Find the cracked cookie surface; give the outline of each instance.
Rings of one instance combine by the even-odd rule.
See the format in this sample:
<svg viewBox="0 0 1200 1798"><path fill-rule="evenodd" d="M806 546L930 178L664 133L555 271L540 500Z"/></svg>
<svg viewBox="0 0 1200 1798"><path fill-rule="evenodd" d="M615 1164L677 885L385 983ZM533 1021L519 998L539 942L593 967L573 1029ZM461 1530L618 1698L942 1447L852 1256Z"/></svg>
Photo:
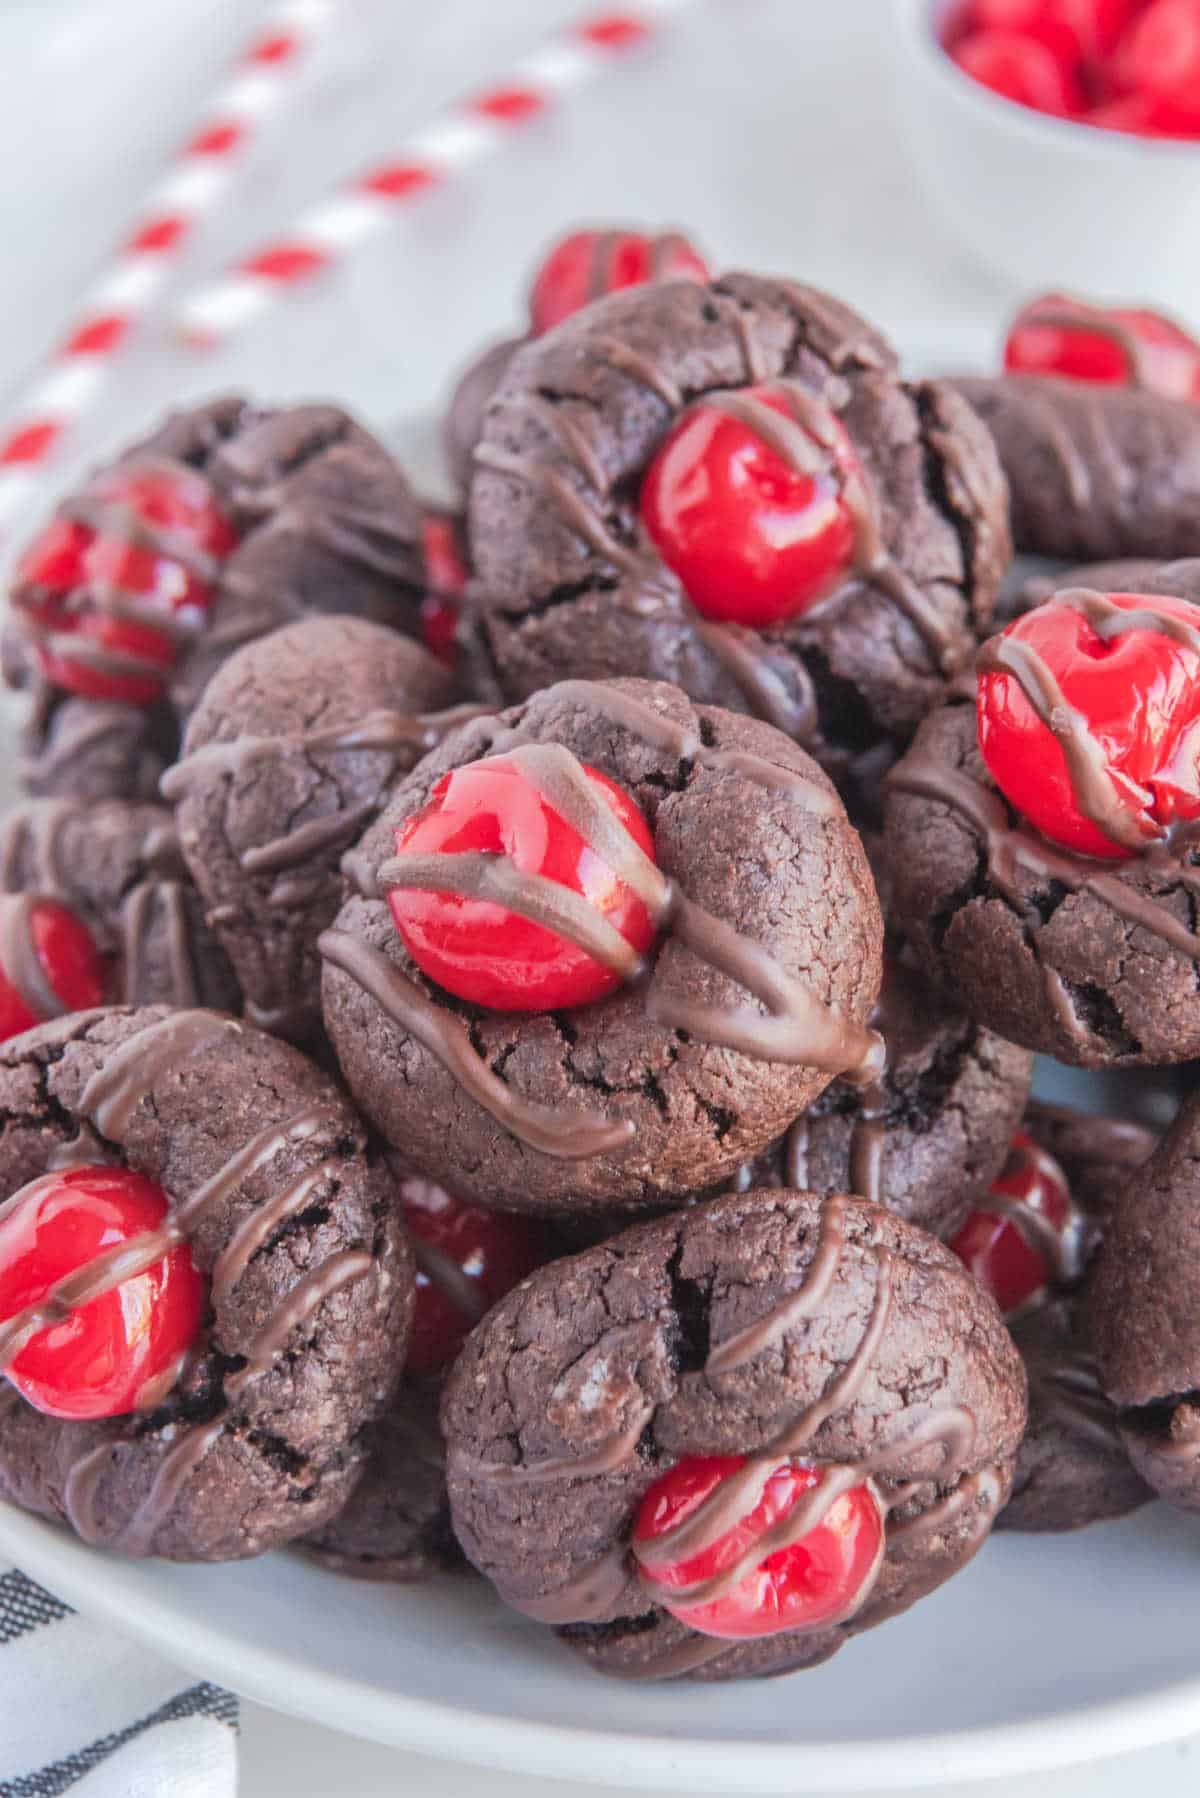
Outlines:
<svg viewBox="0 0 1200 1798"><path fill-rule="evenodd" d="M389 1401L401 1371L413 1297L413 1262L395 1215L390 1177L367 1159L363 1125L338 1088L294 1049L218 1013L146 1009L90 1012L32 1031L0 1048L0 1168L6 1193L71 1158L124 1164L162 1185L173 1208L194 1204L186 1233L197 1268L211 1283L205 1331L177 1384L153 1411L94 1424L66 1422L40 1414L5 1382L0 1392L0 1492L24 1507L72 1525L86 1540L132 1553L186 1560L224 1560L256 1554L314 1527L343 1504L363 1461L363 1431Z"/></svg>
<svg viewBox="0 0 1200 1798"><path fill-rule="evenodd" d="M235 967L252 1021L302 1042L314 1036L320 1019L317 936L332 921L341 903L340 857L377 813L390 787L436 740L436 729L421 716L446 704L453 686L448 672L412 640L362 619L314 617L261 638L233 655L211 681L189 722L180 763L171 771L164 790L176 801L180 844L218 936Z"/></svg>
<svg viewBox="0 0 1200 1798"><path fill-rule="evenodd" d="M601 1002L554 1013L493 1013L452 999L417 972L396 931L386 900L358 893L345 904L333 932L368 950L375 966L399 971L438 1012L466 1024L473 1054L518 1100L556 1112L585 1110L629 1130L626 1146L565 1160L519 1140L479 1103L418 1034L396 1022L358 980L326 956L323 984L324 1021L348 1083L371 1120L402 1156L465 1199L506 1208L552 1211L662 1206L720 1180L777 1135L829 1081L814 1065L760 1059L652 1021L647 1008L651 996L739 1009L749 1003L745 989L670 935L663 937L646 983L627 986ZM436 750L397 788L387 808L350 858L370 877L394 851L397 829L425 803L441 775L517 742L560 744L625 788L651 825L658 868L688 896L773 956L783 969L847 1020L865 1020L879 989L881 920L865 854L826 778L795 745L763 723L692 703L666 684L566 682L507 712L468 723ZM683 730L696 751L685 758L614 719L605 695L648 707L669 731ZM819 797L822 815L751 778L736 762L740 755L796 775Z"/></svg>
<svg viewBox="0 0 1200 1798"><path fill-rule="evenodd" d="M1023 1371L995 1305L941 1243L864 1200L765 1190L726 1197L639 1227L537 1272L503 1300L473 1334L447 1382L442 1411L454 1527L468 1556L516 1608L560 1626L572 1645L603 1670L626 1676L723 1678L782 1672L826 1659L848 1637L908 1607L970 1559L1007 1492L1025 1411ZM871 1467L884 1508L892 1510L885 1559L861 1609L844 1624L734 1644L698 1635L652 1603L625 1551L639 1499L672 1464L691 1455L751 1455L771 1445L807 1415L812 1424L799 1458L821 1465ZM820 1302L804 1309L795 1298L833 1247L836 1252ZM845 1377L844 1398L825 1415L808 1410Z"/></svg>
<svg viewBox="0 0 1200 1798"><path fill-rule="evenodd" d="M1194 859L1101 863L1054 853L1008 807L984 765L977 743L975 706L967 703L945 707L924 721L908 753L889 777L884 848L896 920L924 965L948 984L971 1016L1006 1038L1070 1063L1092 1067L1166 1064L1200 1055L1200 961ZM1126 916L1126 892L1141 909L1142 919Z"/></svg>
<svg viewBox="0 0 1200 1798"><path fill-rule="evenodd" d="M943 693L947 669L964 665L987 622L1008 554L1005 484L986 431L958 396L937 383L903 384L891 348L864 320L829 296L785 282L740 273L712 283L672 282L613 295L515 354L487 410L471 488L469 515L479 625L505 695L514 700L568 674L600 678L634 673L675 682L698 701L756 713L787 730L843 782L868 782ZM919 594L918 610L906 609L885 581L854 575L831 597L777 630L718 629L698 618L639 530L636 486L660 442L688 403L710 391L778 379L793 380L836 409L864 465L890 567Z"/></svg>

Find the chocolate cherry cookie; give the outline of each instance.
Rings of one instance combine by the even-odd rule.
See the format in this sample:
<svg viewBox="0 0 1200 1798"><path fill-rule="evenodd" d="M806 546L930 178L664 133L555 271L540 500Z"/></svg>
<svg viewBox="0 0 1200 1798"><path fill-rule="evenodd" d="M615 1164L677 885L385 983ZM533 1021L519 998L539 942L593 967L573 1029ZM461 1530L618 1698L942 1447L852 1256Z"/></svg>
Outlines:
<svg viewBox="0 0 1200 1798"><path fill-rule="evenodd" d="M836 1075L875 1076L883 1045L865 1021L879 990L881 919L864 852L829 781L802 751L767 724L692 702L665 683L570 681L452 733L395 791L385 810L344 864L356 891L322 941L324 1023L352 1092L378 1129L406 1160L472 1202L547 1211L662 1206L725 1178L779 1133Z"/></svg>
<svg viewBox="0 0 1200 1798"><path fill-rule="evenodd" d="M1118 1428L1116 1411L1104 1394L1080 1298L1081 1280L1099 1245L1120 1186L1148 1161L1157 1141L1153 1133L1132 1122L1034 1103L1014 1139L1007 1162L985 1197L959 1209L946 1234L949 1244L1001 1306L1025 1364L1029 1385L1029 1420L1018 1456L1012 1496L997 1522L1000 1528L1037 1532L1070 1530L1131 1511L1154 1496L1133 1466Z"/></svg>
<svg viewBox="0 0 1200 1798"><path fill-rule="evenodd" d="M1118 1409L1119 1427L1134 1466L1159 1496L1188 1510L1200 1510L1200 1340L1195 1304L1187 1291L1187 1274L1194 1265L1197 1229L1196 1170L1200 1154L1200 1097L1189 1098L1147 1165L1124 1183L1113 1205L1103 1243L1084 1290L1084 1312L1105 1393Z"/></svg>
<svg viewBox="0 0 1200 1798"><path fill-rule="evenodd" d="M170 810L160 805L113 800L91 804L61 799L29 802L9 812L0 825L0 968L25 994L36 1022L111 1001L240 1009L238 980L206 920L203 900L189 878ZM103 992L85 1000L75 991L51 1010L48 994L40 990L30 952L41 912L47 904L73 917L104 962Z"/></svg>
<svg viewBox="0 0 1200 1798"><path fill-rule="evenodd" d="M433 1183L414 1176L400 1176L399 1208L416 1260L415 1302L405 1375L390 1408L370 1432L368 1466L343 1509L301 1545L309 1555L335 1571L361 1578L412 1581L465 1565L450 1524L439 1408L444 1377L472 1327L518 1282L565 1247L535 1220L464 1205Z"/></svg>
<svg viewBox="0 0 1200 1798"><path fill-rule="evenodd" d="M1185 557L1166 563L1144 558L1121 558L1104 562L1082 564L1055 575L1034 575L1025 580L1021 592L1021 610L1028 610L1042 603L1060 589L1082 587L1106 593L1121 592L1180 597L1200 606L1200 557Z"/></svg>
<svg viewBox="0 0 1200 1798"><path fill-rule="evenodd" d="M497 1305L470 1338L448 1380L442 1412L454 1528L468 1556L514 1608L550 1624L602 1671L640 1678L726 1678L782 1672L822 1662L847 1638L904 1609L960 1568L978 1548L1007 1495L1025 1415L1024 1372L993 1302L937 1240L863 1199L764 1190L725 1198L630 1229L601 1245L540 1270Z"/></svg>
<svg viewBox="0 0 1200 1798"><path fill-rule="evenodd" d="M337 1086L290 1046L213 1011L150 1009L91 1012L45 1026L0 1048L0 1182L8 1197L0 1224L0 1360L7 1378L0 1404L0 1492L25 1508L68 1522L84 1540L135 1555L219 1561L256 1554L315 1527L343 1504L362 1465L364 1430L387 1406L401 1371L413 1299L413 1269L386 1171L367 1160L363 1127Z"/></svg>
<svg viewBox="0 0 1200 1798"><path fill-rule="evenodd" d="M1009 554L1005 486L987 433L956 394L936 383L903 384L891 348L863 319L825 294L781 281L737 274L712 283L670 282L604 299L519 353L488 411L468 505L479 621L505 694L514 700L566 674L599 678L633 672L673 681L697 700L759 715L789 733L839 778L886 762L968 659L986 622Z"/></svg>
<svg viewBox="0 0 1200 1798"><path fill-rule="evenodd" d="M709 268L691 242L679 232L666 231L651 235L632 227L591 228L572 232L551 247L534 275L529 296L529 327L526 335L502 339L492 344L467 367L455 386L443 429L443 446L449 469L464 495L470 485L474 450L482 431L484 414L518 348L609 293L652 282L684 279L709 280Z"/></svg>
<svg viewBox="0 0 1200 1798"><path fill-rule="evenodd" d="M992 435L1010 487L1012 533L1018 550L1081 562L1130 557L1166 559L1190 556L1198 549L1196 518L1200 504L1200 409L1194 403L1168 398L1149 390L1030 375L1012 374L994 378L957 378L950 384L971 404Z"/></svg>
<svg viewBox="0 0 1200 1798"><path fill-rule="evenodd" d="M210 682L187 727L181 760L163 779L163 794L176 803L180 843L216 934L238 974L248 1015L258 1024L302 1041L318 1027L320 971L315 942L341 905L340 856L373 820L393 783L462 716L462 711L441 712L453 685L448 671L409 638L363 620L314 616L257 640L232 655Z"/></svg>
<svg viewBox="0 0 1200 1798"><path fill-rule="evenodd" d="M879 1080L866 1087L837 1078L768 1150L744 1164L735 1177L735 1189L785 1188L823 1193L851 1192L879 1203L906 1219L936 1233L965 1200L982 1192L1001 1167L1028 1097L1033 1055L978 1025L900 958L887 956L880 998L870 1018L886 1044L887 1065Z"/></svg>
<svg viewBox="0 0 1200 1798"><path fill-rule="evenodd" d="M1200 703L1200 618L1185 599L1066 590L1013 622L979 652L977 703L952 704L925 720L907 757L889 774L885 846L897 919L925 964L947 978L972 1016L1009 1039L1083 1066L1166 1064L1200 1055L1200 1016L1196 1004L1200 938L1194 927L1195 894L1200 884L1200 778L1193 744Z"/></svg>
<svg viewBox="0 0 1200 1798"><path fill-rule="evenodd" d="M104 704L134 705L152 710L166 698L186 712L230 648L314 610L381 618L417 633L424 583L420 508L390 455L338 407L316 405L266 412L232 396L171 416L161 428L97 472L61 506L20 560L11 596L38 678L53 689Z"/></svg>
<svg viewBox="0 0 1200 1798"><path fill-rule="evenodd" d="M161 775L177 754L179 732L173 709L166 703L150 707L108 702L65 693L41 681L34 687L31 711L21 733L20 781L25 789L33 797L94 801L109 799L152 801L157 799Z"/></svg>

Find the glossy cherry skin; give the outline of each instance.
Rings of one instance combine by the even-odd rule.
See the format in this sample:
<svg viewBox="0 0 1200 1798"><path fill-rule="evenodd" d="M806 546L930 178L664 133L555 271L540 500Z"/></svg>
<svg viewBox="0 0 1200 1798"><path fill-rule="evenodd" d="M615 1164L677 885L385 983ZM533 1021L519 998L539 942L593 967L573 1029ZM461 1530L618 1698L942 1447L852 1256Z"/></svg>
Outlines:
<svg viewBox="0 0 1200 1798"><path fill-rule="evenodd" d="M643 478L640 502L642 522L662 557L680 580L692 604L706 618L760 628L776 626L800 614L838 584L852 566L856 550L856 524L843 495L849 480L861 478L856 452L841 423L831 417L831 450L824 455L829 471L813 474L794 468L742 421L700 401L681 416L660 447ZM770 384L746 392L785 418L790 416L786 395Z"/></svg>
<svg viewBox="0 0 1200 1798"><path fill-rule="evenodd" d="M74 1309L64 1322L46 1326L31 1337L5 1371L9 1380L35 1408L52 1416L80 1420L119 1416L163 1397L172 1373L197 1337L206 1304L206 1288L184 1244L111 1290ZM59 1281L161 1224L168 1208L165 1196L157 1184L125 1168L81 1165L35 1179L10 1199L0 1215L0 1321L46 1299Z"/></svg>
<svg viewBox="0 0 1200 1798"><path fill-rule="evenodd" d="M1004 98L1043 113L1064 118L1077 116L1086 106L1087 97L1075 68L1035 38L1011 31L981 29L970 33L950 47L949 54L966 75Z"/></svg>
<svg viewBox="0 0 1200 1798"><path fill-rule="evenodd" d="M1004 365L1009 372L1055 375L1102 384L1130 385L1136 373L1126 349L1102 328L1107 324L1118 326L1137 341L1140 378L1148 387L1173 399L1200 400L1200 343L1170 319L1141 308L1099 308L1063 295L1049 294L1026 305L1014 321L1005 346ZM1068 322L1042 322L1046 314Z"/></svg>
<svg viewBox="0 0 1200 1798"><path fill-rule="evenodd" d="M1041 1298L1055 1276L1049 1261L1013 1216L988 1209L986 1201L966 1218L947 1243L1008 1316ZM1062 1237L1077 1220L1067 1177L1057 1162L1023 1132L1016 1133L1006 1165L988 1192L1011 1199L1047 1220Z"/></svg>
<svg viewBox="0 0 1200 1798"><path fill-rule="evenodd" d="M605 232L586 230L570 234L551 248L535 276L530 297L530 317L533 333L539 336L602 295L655 280L678 279L708 280L711 274L701 255L682 237L662 242L639 231Z"/></svg>
<svg viewBox="0 0 1200 1798"><path fill-rule="evenodd" d="M1200 0L1154 0L1129 26L1109 65L1111 80L1118 91L1132 92L1194 112L1200 111Z"/></svg>
<svg viewBox="0 0 1200 1798"><path fill-rule="evenodd" d="M457 659L457 628L461 599L466 587L467 571L453 520L444 514L427 513L422 528L424 559L429 590L422 601L420 616L422 639L432 654L447 666L453 667Z"/></svg>
<svg viewBox="0 0 1200 1798"><path fill-rule="evenodd" d="M63 1011L83 1011L102 1005L106 1002L107 968L90 931L72 911L55 901L38 900L31 909L29 923L36 955L49 985L62 1002ZM0 964L0 1042L48 1020L32 1010Z"/></svg>
<svg viewBox="0 0 1200 1798"><path fill-rule="evenodd" d="M428 803L397 832L397 854L478 852L506 856L518 871L552 880L584 896L641 955L651 949L656 928L643 902L548 804L511 759L498 755L454 771L439 780ZM591 1002L615 990L621 978L588 953L546 927L523 918L496 902L398 887L388 894L396 927L415 962L429 978L458 997L490 1009L514 1011L555 1010ZM584 772L642 852L653 860L653 839L635 802L603 774L585 766Z"/></svg>
<svg viewBox="0 0 1200 1798"><path fill-rule="evenodd" d="M400 1209L406 1229L417 1242L416 1302L405 1372L420 1376L438 1375L453 1360L471 1329L512 1287L551 1257L554 1248L548 1232L531 1220L462 1203L436 1184L414 1176L400 1182ZM453 1291L453 1280L442 1286L422 1264L422 1243L453 1264L465 1287L461 1298L473 1297L468 1308Z"/></svg>
<svg viewBox="0 0 1200 1798"><path fill-rule="evenodd" d="M884 1547L884 1519L878 1499L869 1483L855 1486L835 1500L821 1521L796 1543L769 1554L724 1595L700 1604L673 1601L671 1594L733 1567L763 1534L787 1515L823 1478L822 1470L785 1460L770 1474L756 1504L710 1547L681 1561L659 1563L646 1555L646 1545L685 1520L721 1483L745 1464L744 1457L695 1457L681 1461L652 1486L641 1502L633 1530L642 1578L656 1602L690 1628L720 1638L749 1639L829 1624L855 1610L875 1577Z"/></svg>
<svg viewBox="0 0 1200 1798"><path fill-rule="evenodd" d="M1081 614L1052 600L1011 623L1001 635L1030 645L1053 674L1067 703L1080 713L1104 749L1107 764L1129 816L1147 844L1161 839L1172 824L1200 817L1200 752L1197 747L1197 721L1200 716L1200 655L1161 632L1135 628L1104 642ZM977 703L979 747L990 772L1008 801L1046 838L1066 848L1106 859L1129 858L1135 851L1112 841L1080 812L1061 745L1034 710L1013 675L989 670L979 677ZM1200 610L1183 600L1115 594L1106 597L1118 609L1152 608L1176 618L1193 629L1200 627Z"/></svg>
<svg viewBox="0 0 1200 1798"><path fill-rule="evenodd" d="M213 597L212 587L176 557L137 540L136 530L98 532L86 523L60 518L53 521L24 554L18 568L14 601L32 619L36 652L44 676L53 685L84 696L133 704L151 704L162 695L167 675L177 659L180 635L198 631ZM219 562L235 547L235 534L204 479L193 471L117 467L91 485L88 500L128 514L131 520L169 532L181 545ZM94 652L135 659L141 666L135 669L94 667L65 640L75 635ZM150 614L146 619L116 616L97 602L96 594L115 589ZM155 613L171 628L155 628Z"/></svg>
<svg viewBox="0 0 1200 1798"><path fill-rule="evenodd" d="M1078 65L1097 62L1111 53L1137 8L1138 0L975 0L970 10L971 24L978 29L1011 31L1041 43L1062 63Z"/></svg>

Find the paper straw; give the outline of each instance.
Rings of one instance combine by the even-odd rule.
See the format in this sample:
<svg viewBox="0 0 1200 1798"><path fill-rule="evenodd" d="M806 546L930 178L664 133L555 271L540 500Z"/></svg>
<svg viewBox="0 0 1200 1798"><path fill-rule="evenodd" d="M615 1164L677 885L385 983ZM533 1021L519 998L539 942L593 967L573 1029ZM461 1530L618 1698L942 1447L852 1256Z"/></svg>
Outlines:
<svg viewBox="0 0 1200 1798"><path fill-rule="evenodd" d="M692 0L641 0L638 5L589 15L552 37L488 86L449 107L400 145L397 150L299 217L290 233L265 244L237 264L223 277L198 289L177 311L177 325L183 340L195 347L215 347L318 273L329 271L358 247L394 225L410 203L505 146L520 127L545 113L658 34L664 16L678 12Z"/></svg>
<svg viewBox="0 0 1200 1798"><path fill-rule="evenodd" d="M200 124L147 197L140 217L85 299L80 316L0 430L0 532L20 519L36 496L48 464L62 448L69 432L95 404L132 332L174 270L197 225L227 192L237 168L262 124L292 86L298 66L336 11L332 0L287 0L268 11L214 94Z"/></svg>

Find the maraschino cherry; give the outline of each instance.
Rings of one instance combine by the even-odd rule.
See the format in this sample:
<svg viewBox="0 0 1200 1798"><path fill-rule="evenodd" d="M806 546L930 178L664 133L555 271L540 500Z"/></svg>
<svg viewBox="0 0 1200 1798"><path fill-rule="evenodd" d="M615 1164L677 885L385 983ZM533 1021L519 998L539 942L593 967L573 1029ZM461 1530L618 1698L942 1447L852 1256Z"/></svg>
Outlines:
<svg viewBox="0 0 1200 1798"><path fill-rule="evenodd" d="M1008 1316L1025 1308L1044 1295L1059 1275L1045 1252L1045 1227L1065 1246L1079 1233L1080 1216L1072 1201L1069 1183L1059 1163L1022 1131L1015 1134L1005 1167L988 1190L990 1194L1010 1202L1003 1211L990 1209L985 1201L969 1214L947 1243ZM1029 1214L1029 1223L1022 1223L1021 1211Z"/></svg>
<svg viewBox="0 0 1200 1798"><path fill-rule="evenodd" d="M171 1248L144 1270L130 1274L112 1289L66 1311L72 1295L61 1286L71 1275L85 1276L90 1265L160 1227L169 1207L161 1187L124 1167L77 1166L34 1179L0 1208L0 1329L36 1306L62 1304L66 1314L33 1333L3 1370L30 1404L51 1416L80 1420L118 1416L159 1402L173 1382L172 1375L197 1336L205 1306L205 1286L186 1243Z"/></svg>
<svg viewBox="0 0 1200 1798"><path fill-rule="evenodd" d="M466 587L467 571L452 518L444 514L429 511L425 516L422 527L423 550L428 588L421 605L420 620L423 641L432 654L447 666L453 667L457 657L456 635L461 600Z"/></svg>
<svg viewBox="0 0 1200 1798"><path fill-rule="evenodd" d="M1200 401L1200 343L1170 319L1142 308L1102 308L1064 295L1048 294L1029 302L1015 318L1005 346L1004 365L1009 372L1055 375L1108 385L1141 384L1172 399Z"/></svg>
<svg viewBox="0 0 1200 1798"><path fill-rule="evenodd" d="M1014 31L1041 42L1068 66L1095 63L1112 52L1140 0L972 0L972 21L976 28Z"/></svg>
<svg viewBox="0 0 1200 1798"><path fill-rule="evenodd" d="M54 1016L104 1005L106 997L106 965L89 930L76 914L56 901L7 896L0 897L0 1041L6 1040ZM10 934L9 923L26 938L25 952L31 952L38 966L32 983L19 965L5 966L6 960L17 962L18 949ZM52 996L60 1002L54 1010L48 1002Z"/></svg>
<svg viewBox="0 0 1200 1798"><path fill-rule="evenodd" d="M548 252L535 277L530 296L530 318L534 335L542 334L594 300L612 292L656 280L681 279L708 281L710 272L699 252L683 237L675 233L653 236L634 230L612 231L584 230L567 235Z"/></svg>
<svg viewBox="0 0 1200 1798"><path fill-rule="evenodd" d="M55 518L20 559L13 599L29 621L41 671L51 684L86 697L146 705L160 698L182 641L199 630L214 595L210 575L235 546L235 534L203 476L185 467L160 468L119 465L92 483L87 492L88 510L101 524L63 517Z"/></svg>
<svg viewBox="0 0 1200 1798"><path fill-rule="evenodd" d="M679 1527L733 1475L745 1465L745 1457L685 1458L654 1484L641 1502L632 1537L643 1583L658 1604L695 1631L719 1638L746 1639L830 1624L854 1611L870 1589L884 1549L884 1519L879 1501L870 1483L858 1484L835 1499L819 1522L795 1543L769 1553L728 1590L707 1600L688 1602L687 1593L726 1573L826 1477L823 1470L785 1459L769 1474L750 1509L709 1546L678 1559L655 1559L653 1544Z"/></svg>
<svg viewBox="0 0 1200 1798"><path fill-rule="evenodd" d="M740 391L729 411L722 408L719 395L696 403L681 416L655 455L642 482L640 506L643 524L665 562L679 578L691 603L707 618L761 628L778 625L802 613L846 576L855 558L859 526L847 492L862 481L855 449L839 419L811 396L780 382ZM750 420L764 410L767 415L759 429Z"/></svg>
<svg viewBox="0 0 1200 1798"><path fill-rule="evenodd" d="M547 1232L531 1220L462 1203L435 1184L416 1176L400 1182L400 1209L406 1227L415 1244L417 1258L416 1299L406 1373L425 1376L440 1373L455 1356L470 1330L512 1287L546 1261L554 1251ZM439 1279L439 1265L445 1265L449 1278Z"/></svg>
<svg viewBox="0 0 1200 1798"><path fill-rule="evenodd" d="M1086 106L1086 93L1071 62L1058 55L1041 40L1010 30L981 29L972 31L949 49L952 57L965 74L1002 97L1048 115L1068 118L1080 115Z"/></svg>
<svg viewBox="0 0 1200 1798"><path fill-rule="evenodd" d="M397 866L411 855L452 857L465 853L506 859L513 869L562 886L585 898L640 956L651 948L657 931L647 908L621 877L545 799L514 757L500 755L467 765L441 778L427 803L397 832ZM396 885L388 894L396 927L415 962L430 979L461 999L500 1011L553 1010L588 1003L616 990L621 975L546 925L528 920L499 902ZM639 850L653 859L653 840L635 801L601 772L581 764L585 776Z"/></svg>
<svg viewBox="0 0 1200 1798"><path fill-rule="evenodd" d="M1120 92L1135 92L1148 99L1186 111L1200 125L1200 0L1153 0L1131 24L1112 58L1109 74L1112 85Z"/></svg>
<svg viewBox="0 0 1200 1798"><path fill-rule="evenodd" d="M1009 625L983 650L977 700L979 746L991 774L1010 803L1051 842L1100 859L1126 858L1165 838L1173 825L1200 818L1200 650L1200 610L1181 599L1112 594L1098 601L1104 621L1098 629L1087 613L1093 596L1067 592L1054 597ZM1072 779L1062 737L1087 742L1086 754L1097 758L1096 774L1111 785L1113 809L1107 832L1083 810L1083 782ZM1049 675L1062 696L1051 708L1057 736L1039 714L1014 673L995 667L996 654L1008 655L1007 645ZM1122 613L1142 614L1145 619L1120 629Z"/></svg>

